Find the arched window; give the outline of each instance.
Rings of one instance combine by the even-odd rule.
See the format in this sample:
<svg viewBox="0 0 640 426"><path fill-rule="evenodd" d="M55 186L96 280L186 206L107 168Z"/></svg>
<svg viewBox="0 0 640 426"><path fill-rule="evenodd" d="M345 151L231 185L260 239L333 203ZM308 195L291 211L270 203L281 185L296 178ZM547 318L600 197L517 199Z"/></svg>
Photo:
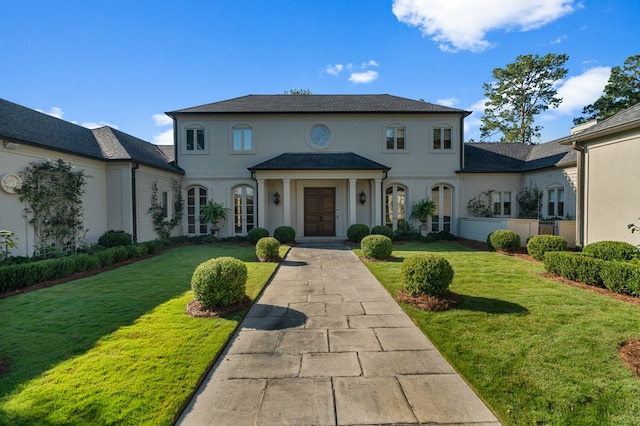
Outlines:
<svg viewBox="0 0 640 426"><path fill-rule="evenodd" d="M390 185L385 190L385 225L395 230L405 227L406 215L406 188L401 185Z"/></svg>
<svg viewBox="0 0 640 426"><path fill-rule="evenodd" d="M432 218L432 232L441 232L439 231L451 232L452 204L452 188L447 185L437 185L431 188L431 198L436 205L436 209Z"/></svg>
<svg viewBox="0 0 640 426"><path fill-rule="evenodd" d="M193 235L207 234L207 223L200 223L199 217L200 215L200 208L207 203L207 188L196 186L198 187L192 187L187 190L187 233Z"/></svg>
<svg viewBox="0 0 640 426"><path fill-rule="evenodd" d="M244 185L233 188L233 212L234 234L237 235L246 235L248 231L255 227L255 203L254 188L245 185Z"/></svg>

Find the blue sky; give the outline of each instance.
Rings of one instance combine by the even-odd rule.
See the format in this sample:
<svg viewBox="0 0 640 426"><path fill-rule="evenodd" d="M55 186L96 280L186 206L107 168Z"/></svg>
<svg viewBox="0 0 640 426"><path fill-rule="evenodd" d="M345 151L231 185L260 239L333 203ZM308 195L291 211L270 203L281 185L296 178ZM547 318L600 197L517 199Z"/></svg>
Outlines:
<svg viewBox="0 0 640 426"><path fill-rule="evenodd" d="M251 94L279 94L291 89L309 89L315 94L390 94L475 111L466 121L465 138L479 140L479 123L483 107L483 83L491 81L491 71L514 61L519 54L568 53L568 78L556 84L564 101L559 108L538 117L537 123L543 126L541 143L569 134L573 118L579 115L583 106L596 100L601 94L612 66L621 66L627 57L640 53L640 34L635 27L640 16L639 0L233 0L123 0L2 0L3 23L0 27L0 97L87 127L108 125L153 143L172 143L172 127L163 112Z"/></svg>

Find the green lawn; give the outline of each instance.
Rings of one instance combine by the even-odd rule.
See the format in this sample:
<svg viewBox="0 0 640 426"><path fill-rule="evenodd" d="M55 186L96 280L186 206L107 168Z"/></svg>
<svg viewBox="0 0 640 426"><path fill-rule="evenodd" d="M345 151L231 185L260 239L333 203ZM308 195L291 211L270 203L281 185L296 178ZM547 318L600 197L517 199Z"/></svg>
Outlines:
<svg viewBox="0 0 640 426"><path fill-rule="evenodd" d="M0 377L0 425L39 424L53 425L72 424L171 424L181 405L186 400L209 365L222 348L246 312L242 311L221 319L191 318L183 312L191 299L190 278L197 264L213 257L233 256L246 262L249 270L247 293L255 299L276 268L277 263L259 263L254 261L254 247L199 245L171 249L158 256L88 278L0 300L0 363L9 366Z"/></svg>
<svg viewBox="0 0 640 426"><path fill-rule="evenodd" d="M452 244L409 244L394 247L393 255L399 262L371 262L366 265L394 297L401 286L399 272L402 259L419 251L439 253L448 259L456 272L451 290L464 296L464 302L453 310L442 312L426 312L405 304L405 309L437 347L491 408L504 424L595 425L637 425L640 421L640 380L624 367L617 354L618 345L632 338L640 338L640 308L542 277L543 265L496 253L474 251Z"/></svg>

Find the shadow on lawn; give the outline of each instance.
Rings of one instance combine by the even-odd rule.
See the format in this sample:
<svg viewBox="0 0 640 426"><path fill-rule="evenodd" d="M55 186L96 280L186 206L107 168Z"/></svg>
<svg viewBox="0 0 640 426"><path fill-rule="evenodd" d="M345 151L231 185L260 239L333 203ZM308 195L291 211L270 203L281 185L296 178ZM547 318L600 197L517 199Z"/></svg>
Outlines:
<svg viewBox="0 0 640 426"><path fill-rule="evenodd" d="M462 295L464 300L454 309L480 312L484 312L490 314L509 314L528 315L529 311L524 307L518 304L497 299L466 295Z"/></svg>

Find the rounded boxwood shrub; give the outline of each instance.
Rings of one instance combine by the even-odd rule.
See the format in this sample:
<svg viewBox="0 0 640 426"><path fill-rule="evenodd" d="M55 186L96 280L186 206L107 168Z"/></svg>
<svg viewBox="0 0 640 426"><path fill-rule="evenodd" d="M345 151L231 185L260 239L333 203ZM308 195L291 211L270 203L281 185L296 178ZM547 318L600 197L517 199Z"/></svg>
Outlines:
<svg viewBox="0 0 640 426"><path fill-rule="evenodd" d="M270 237L262 237L256 244L256 257L261 260L267 261L278 260L279 258L279 254L280 242L276 238Z"/></svg>
<svg viewBox="0 0 640 426"><path fill-rule="evenodd" d="M258 241L262 238L267 237L269 236L269 232L266 228L257 227L248 231L247 236L249 243L253 245L257 244Z"/></svg>
<svg viewBox="0 0 640 426"><path fill-rule="evenodd" d="M363 238L369 234L369 227L365 224L353 224L348 227L347 232L347 236L348 240L352 242L357 243L361 242Z"/></svg>
<svg viewBox="0 0 640 426"><path fill-rule="evenodd" d="M372 228L370 233L373 235L383 235L388 237L389 238L393 238L393 231L390 227L382 225L377 225Z"/></svg>
<svg viewBox="0 0 640 426"><path fill-rule="evenodd" d="M496 230L488 235L487 242L491 250L495 250L513 253L519 250L521 246L521 240L519 234L513 231L507 230Z"/></svg>
<svg viewBox="0 0 640 426"><path fill-rule="evenodd" d="M361 246L364 257L372 259L387 259L391 256L393 249L392 241L389 237L382 235L368 235L361 239Z"/></svg>
<svg viewBox="0 0 640 426"><path fill-rule="evenodd" d="M133 242L132 236L124 231L120 231L110 230L100 236L98 240L98 244L106 248L131 245Z"/></svg>
<svg viewBox="0 0 640 426"><path fill-rule="evenodd" d="M599 242L592 243L583 247L582 252L592 257L604 260L611 260L626 261L640 256L638 248L629 243L618 241L601 241Z"/></svg>
<svg viewBox="0 0 640 426"><path fill-rule="evenodd" d="M405 290L413 296L424 294L432 296L440 296L446 293L453 279L454 271L450 264L444 257L432 254L421 254L408 257L403 261L401 268L401 277Z"/></svg>
<svg viewBox="0 0 640 426"><path fill-rule="evenodd" d="M191 287L194 293L194 298L206 308L222 307L231 305L242 300L245 294L247 275L248 274L246 265L240 260L230 257L219 257L201 263L195 270L192 276L191 283Z"/></svg>
<svg viewBox="0 0 640 426"><path fill-rule="evenodd" d="M274 230L273 237L278 240L282 244L287 244L291 243L295 241L295 229L289 226L279 226Z"/></svg>
<svg viewBox="0 0 640 426"><path fill-rule="evenodd" d="M530 238L526 245L529 256L530 255L535 259L542 261L544 258L544 254L549 251L567 251L567 242L561 236L547 235L537 235Z"/></svg>

